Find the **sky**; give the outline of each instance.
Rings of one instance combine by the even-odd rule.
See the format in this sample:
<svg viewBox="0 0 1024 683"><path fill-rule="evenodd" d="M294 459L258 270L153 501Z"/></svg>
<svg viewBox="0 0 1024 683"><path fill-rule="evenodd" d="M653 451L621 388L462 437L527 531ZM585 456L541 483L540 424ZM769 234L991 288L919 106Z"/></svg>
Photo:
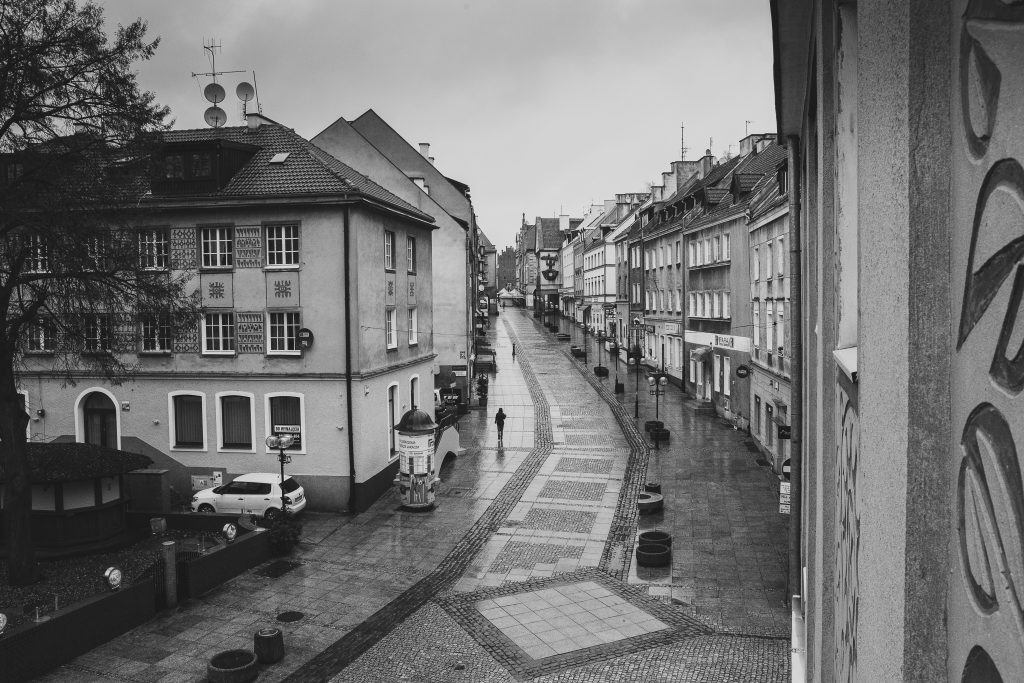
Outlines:
<svg viewBox="0 0 1024 683"><path fill-rule="evenodd" d="M202 89L211 79L191 74L212 71L203 43L218 42L217 71L244 70L217 78L227 89L228 125L241 125L241 109L233 91L238 82L255 78L263 114L310 139L341 116L350 121L372 108L412 145L428 141L440 172L469 185L479 224L499 250L513 243L522 221L565 214L578 217L590 206L620 193L645 191L680 156L684 125L688 160L699 158L709 146L717 157L736 152L745 133L775 132L771 29L768 0L287 0L175 0L101 0L108 31L141 17L149 24L149 37L161 37L155 58L138 65L140 86L171 108L175 128L205 127Z"/></svg>

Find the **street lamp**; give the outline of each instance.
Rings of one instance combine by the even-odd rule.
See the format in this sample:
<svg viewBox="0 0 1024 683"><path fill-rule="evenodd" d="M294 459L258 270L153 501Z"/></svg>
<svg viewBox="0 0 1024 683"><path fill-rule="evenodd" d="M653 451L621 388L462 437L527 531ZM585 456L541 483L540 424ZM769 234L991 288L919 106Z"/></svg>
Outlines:
<svg viewBox="0 0 1024 683"><path fill-rule="evenodd" d="M285 476L284 469L285 464L291 462L291 457L285 453L285 450L293 445L294 441L294 437L288 433L284 435L272 435L267 437L265 442L268 448L274 449L275 447L279 451L280 475L281 501L281 514L284 515L287 511L286 504L287 498L285 494L284 485Z"/></svg>
<svg viewBox="0 0 1024 683"><path fill-rule="evenodd" d="M659 398L665 391L664 387L667 385L667 377L662 370L648 377L648 382L650 386L650 393L655 395L656 401L656 410L655 421L659 422ZM658 424L656 428L652 430L655 448L659 450L659 437L662 425Z"/></svg>
<svg viewBox="0 0 1024 683"><path fill-rule="evenodd" d="M634 418L639 418L639 388L640 362L642 355L639 344L634 344L628 354L628 365L635 366L636 378L636 393L634 414Z"/></svg>

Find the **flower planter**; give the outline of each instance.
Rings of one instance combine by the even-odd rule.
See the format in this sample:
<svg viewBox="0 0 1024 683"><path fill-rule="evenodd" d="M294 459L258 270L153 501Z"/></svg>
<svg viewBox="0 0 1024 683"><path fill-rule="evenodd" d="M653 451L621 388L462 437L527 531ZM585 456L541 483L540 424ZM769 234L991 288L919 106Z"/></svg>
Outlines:
<svg viewBox="0 0 1024 683"><path fill-rule="evenodd" d="M212 683L246 683L256 679L259 673L257 666L257 659L255 654L247 650L236 649L221 652L213 656L209 661L207 667L207 679Z"/></svg>
<svg viewBox="0 0 1024 683"><path fill-rule="evenodd" d="M653 429L661 429L665 426L663 422L658 420L647 420L644 424L645 431L649 432Z"/></svg>
<svg viewBox="0 0 1024 683"><path fill-rule="evenodd" d="M640 514L651 514L663 510L663 498L661 494L648 493L644 492L639 494L638 501L638 506Z"/></svg>
<svg viewBox="0 0 1024 683"><path fill-rule="evenodd" d="M594 372L595 376L602 377L607 377L609 374L608 368L603 366L594 366Z"/></svg>
<svg viewBox="0 0 1024 683"><path fill-rule="evenodd" d="M276 628L268 628L257 631L254 635L254 652L259 662L263 664L271 664L280 661L284 656L284 649L283 636L281 630Z"/></svg>
<svg viewBox="0 0 1024 683"><path fill-rule="evenodd" d="M660 443L668 443L670 439L670 430L663 428L653 428L650 430L651 440Z"/></svg>
<svg viewBox="0 0 1024 683"><path fill-rule="evenodd" d="M661 484L656 482L649 482L644 485L644 491L650 493L656 493L661 494L662 490Z"/></svg>
<svg viewBox="0 0 1024 683"><path fill-rule="evenodd" d="M658 530L652 530L639 533L639 545L641 546L655 544L671 547L672 541L671 535L666 532Z"/></svg>
<svg viewBox="0 0 1024 683"><path fill-rule="evenodd" d="M651 544L638 547L636 555L638 565L646 567L660 567L669 565L671 562L671 550L669 546L658 544Z"/></svg>

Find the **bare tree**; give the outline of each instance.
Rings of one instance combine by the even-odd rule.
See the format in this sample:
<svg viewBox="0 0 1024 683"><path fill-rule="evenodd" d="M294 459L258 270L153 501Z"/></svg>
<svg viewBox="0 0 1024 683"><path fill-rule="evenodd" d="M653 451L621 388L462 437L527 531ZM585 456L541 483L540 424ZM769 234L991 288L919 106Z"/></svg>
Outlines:
<svg viewBox="0 0 1024 683"><path fill-rule="evenodd" d="M151 153L167 125L168 108L158 105L152 92L140 92L132 66L153 56L159 40L145 41L146 25L141 19L116 30L111 38L104 32L102 10L90 2L80 5L73 0L0 0L0 309L6 312L0 331L0 435L2 454L4 533L8 551L8 581L21 585L38 579L30 532L31 490L25 444L28 416L18 389L18 374L27 370L53 375L72 385L79 376L99 376L116 383L132 375L140 336L167 340L180 325L195 324L198 307L190 292L190 273L169 270L167 244L135 231L150 173Z"/></svg>

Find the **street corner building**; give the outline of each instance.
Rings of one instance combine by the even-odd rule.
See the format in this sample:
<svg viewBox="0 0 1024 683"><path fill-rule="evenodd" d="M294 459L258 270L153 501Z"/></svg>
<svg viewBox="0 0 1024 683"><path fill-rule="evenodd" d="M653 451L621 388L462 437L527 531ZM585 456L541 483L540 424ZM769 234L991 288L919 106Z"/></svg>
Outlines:
<svg viewBox="0 0 1024 683"><path fill-rule="evenodd" d="M63 387L44 339L28 346L20 381L31 420L29 440L85 442L144 454L182 502L191 495L193 477L226 481L238 473L278 471L278 452L265 444L272 434L294 435L287 472L301 481L312 510L363 510L389 486L397 468L394 427L408 409L425 405L432 415L434 374L432 248L435 219L284 126L258 114L249 114L245 126L164 132L136 233L143 266L157 272L188 271L202 301L203 315L183 333L173 334L168 326L138 320L131 311L111 311L96 319L95 350L123 355L136 368L131 381L115 386L79 372L74 386Z"/></svg>
<svg viewBox="0 0 1024 683"><path fill-rule="evenodd" d="M1018 2L963 0L933 3L847 2L772 0L777 118L790 158L793 298L794 380L791 567L795 681L1024 681L1024 622L1021 618L1021 587L1024 583L1024 486L1020 458L1024 436L1024 356L1021 349L1024 225L1024 7Z"/></svg>

